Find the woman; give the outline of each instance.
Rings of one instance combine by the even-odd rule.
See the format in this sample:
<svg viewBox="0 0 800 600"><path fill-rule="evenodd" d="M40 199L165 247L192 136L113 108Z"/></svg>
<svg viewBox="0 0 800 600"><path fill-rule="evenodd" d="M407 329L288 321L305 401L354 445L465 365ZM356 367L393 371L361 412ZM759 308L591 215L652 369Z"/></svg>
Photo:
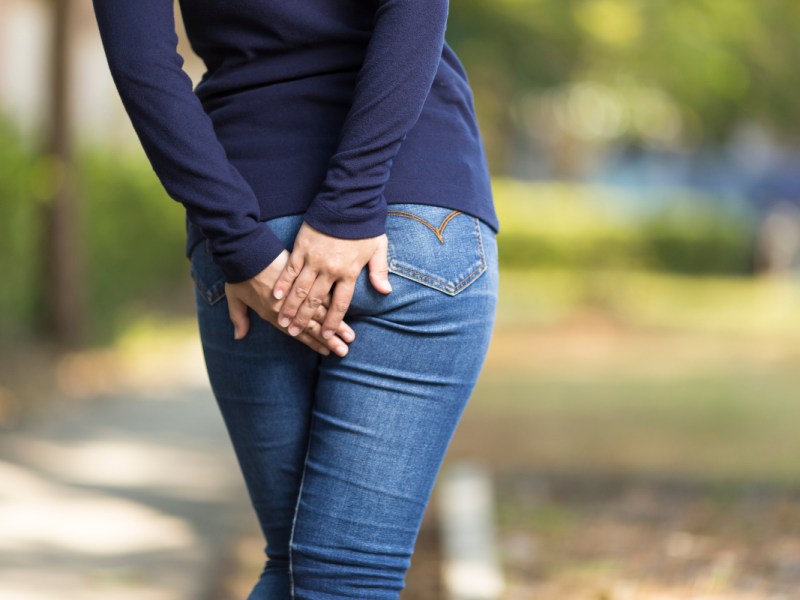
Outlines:
<svg viewBox="0 0 800 600"><path fill-rule="evenodd" d="M169 194L187 208L187 254L196 286L196 305L207 370L266 540L266 565L249 598L397 598L403 586L420 523L444 454L480 371L491 336L497 296L497 222L483 149L465 71L444 39L448 7L447 0L239 0L180 0L189 43L208 69L194 91L176 48L172 0L93 0L113 79L152 166Z"/></svg>

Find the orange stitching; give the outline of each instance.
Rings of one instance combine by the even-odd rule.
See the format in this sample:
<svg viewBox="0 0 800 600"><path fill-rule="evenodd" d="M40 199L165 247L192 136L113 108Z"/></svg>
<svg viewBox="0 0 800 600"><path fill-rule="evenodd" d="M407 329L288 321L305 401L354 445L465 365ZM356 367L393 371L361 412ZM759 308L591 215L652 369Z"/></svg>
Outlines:
<svg viewBox="0 0 800 600"><path fill-rule="evenodd" d="M388 211L388 215L400 216L404 216L418 221L433 231L440 243L444 243L443 234L444 230L449 222L456 216L461 213L461 211L455 210L445 216L439 227L434 227L426 220L412 213L405 211L392 209Z"/></svg>

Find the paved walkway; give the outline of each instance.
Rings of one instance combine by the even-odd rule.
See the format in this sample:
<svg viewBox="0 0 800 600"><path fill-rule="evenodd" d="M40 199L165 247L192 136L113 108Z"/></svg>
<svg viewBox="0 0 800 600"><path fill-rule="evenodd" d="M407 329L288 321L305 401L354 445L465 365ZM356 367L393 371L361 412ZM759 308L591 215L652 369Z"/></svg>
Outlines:
<svg viewBox="0 0 800 600"><path fill-rule="evenodd" d="M54 402L51 416L0 435L0 600L95 600L223 600L214 590L231 535L248 515L249 508L232 449L203 372L198 371L193 380L158 391L131 391L81 402Z"/></svg>

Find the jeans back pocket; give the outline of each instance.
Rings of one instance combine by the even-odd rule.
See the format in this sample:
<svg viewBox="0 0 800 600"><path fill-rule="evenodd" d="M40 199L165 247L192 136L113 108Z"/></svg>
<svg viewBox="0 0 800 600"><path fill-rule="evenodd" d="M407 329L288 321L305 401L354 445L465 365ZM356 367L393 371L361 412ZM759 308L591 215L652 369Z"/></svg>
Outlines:
<svg viewBox="0 0 800 600"><path fill-rule="evenodd" d="M388 242L388 268L390 272L438 290L452 296L464 289L486 271L487 265L482 239L479 219L457 210L439 206L414 203L394 203L389 205L386 227Z"/></svg>
<svg viewBox="0 0 800 600"><path fill-rule="evenodd" d="M206 239L194 246L190 258L191 262L190 273L198 292L209 304L214 305L225 296L225 279L223 271L214 262Z"/></svg>

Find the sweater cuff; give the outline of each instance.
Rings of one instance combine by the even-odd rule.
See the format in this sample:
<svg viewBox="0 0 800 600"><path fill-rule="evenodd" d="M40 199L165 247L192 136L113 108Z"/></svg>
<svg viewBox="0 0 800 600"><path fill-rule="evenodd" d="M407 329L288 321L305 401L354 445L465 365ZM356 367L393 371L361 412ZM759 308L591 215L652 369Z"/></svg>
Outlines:
<svg viewBox="0 0 800 600"><path fill-rule="evenodd" d="M261 223L251 233L237 240L236 246L223 254L216 252L212 241L211 246L213 259L223 272L227 283L238 283L253 277L265 269L285 248L284 244L269 228L266 224Z"/></svg>
<svg viewBox="0 0 800 600"><path fill-rule="evenodd" d="M361 212L357 215L351 214L344 215L336 212L329 208L322 202L312 202L304 216L304 220L315 229L334 237L346 239L359 239L376 237L385 233L386 221L388 210L386 202L382 201L369 212Z"/></svg>

